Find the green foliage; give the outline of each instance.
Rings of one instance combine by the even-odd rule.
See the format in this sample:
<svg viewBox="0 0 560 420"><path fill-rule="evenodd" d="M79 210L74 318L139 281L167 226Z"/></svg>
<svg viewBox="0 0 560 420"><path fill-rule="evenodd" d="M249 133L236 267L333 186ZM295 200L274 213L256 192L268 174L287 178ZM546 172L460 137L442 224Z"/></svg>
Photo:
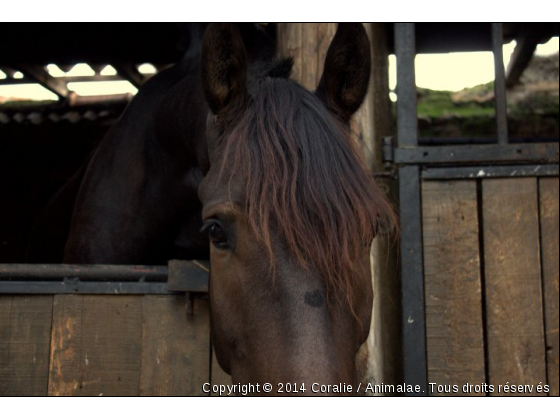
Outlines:
<svg viewBox="0 0 560 420"><path fill-rule="evenodd" d="M463 117L492 116L494 113L493 101L484 100L493 89L493 83L484 85L480 85L461 93L465 92L464 99L454 101L452 95L457 95L456 93L448 91L438 91L418 88L418 116L426 118L436 118L452 116Z"/></svg>

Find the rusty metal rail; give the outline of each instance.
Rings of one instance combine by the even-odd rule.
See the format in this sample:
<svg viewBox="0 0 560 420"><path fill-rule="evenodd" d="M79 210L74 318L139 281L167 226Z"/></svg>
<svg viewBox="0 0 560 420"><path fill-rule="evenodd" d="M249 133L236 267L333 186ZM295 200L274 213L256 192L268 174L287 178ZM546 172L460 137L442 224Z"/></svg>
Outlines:
<svg viewBox="0 0 560 420"><path fill-rule="evenodd" d="M197 292L203 293L208 291L208 269L207 262L171 260L168 266L89 265L49 264L0 264L0 294L66 294L70 293L89 294L165 294Z"/></svg>

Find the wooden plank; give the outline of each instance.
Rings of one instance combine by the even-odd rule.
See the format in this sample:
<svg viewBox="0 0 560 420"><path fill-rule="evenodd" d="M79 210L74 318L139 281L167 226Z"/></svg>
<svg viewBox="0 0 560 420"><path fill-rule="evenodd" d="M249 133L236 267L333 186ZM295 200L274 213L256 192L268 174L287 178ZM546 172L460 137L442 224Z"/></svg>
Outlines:
<svg viewBox="0 0 560 420"><path fill-rule="evenodd" d="M143 303L144 318L143 335L142 366L140 385L140 395L145 396L198 396L205 395L202 389L204 383L210 382L210 334L208 301L195 298L193 307L194 313L190 316L186 315L186 301L184 296L145 296Z"/></svg>
<svg viewBox="0 0 560 420"><path fill-rule="evenodd" d="M69 91L67 87L66 82L63 78L54 78L47 72L45 68L38 66L27 65L19 64L18 69L22 71L24 75L29 77L35 80L40 84L47 89L51 91L61 98L65 98L69 95Z"/></svg>
<svg viewBox="0 0 560 420"><path fill-rule="evenodd" d="M302 69L303 69L301 77L301 84L309 90L315 90L318 84L317 64L318 60L318 31L321 24L317 23L307 23L302 26L301 50L302 48L301 63Z"/></svg>
<svg viewBox="0 0 560 420"><path fill-rule="evenodd" d="M0 396L43 396L47 395L48 377L49 350L53 300L51 296L0 296Z"/></svg>
<svg viewBox="0 0 560 420"><path fill-rule="evenodd" d="M303 23L278 23L278 50L281 57L294 57L294 64L292 72L292 79L301 83L304 70L302 66L302 47Z"/></svg>
<svg viewBox="0 0 560 420"><path fill-rule="evenodd" d="M139 394L142 329L142 297L130 296L102 296L57 296L57 305L55 305L55 323L53 328L50 383L49 390L50 395L112 396L134 396Z"/></svg>
<svg viewBox="0 0 560 420"><path fill-rule="evenodd" d="M48 395L53 396L66 396L81 395L82 362L83 358L82 351L84 300L84 295L56 295L54 299L53 312L53 325L51 339L49 386Z"/></svg>
<svg viewBox="0 0 560 420"><path fill-rule="evenodd" d="M212 373L211 382L212 386L218 385L232 385L232 380L231 376L226 373L220 366L216 358L215 352L212 350ZM211 392L210 396L219 396L218 393ZM221 396L227 396L226 394Z"/></svg>
<svg viewBox="0 0 560 420"><path fill-rule="evenodd" d="M476 181L423 181L422 186L422 205L425 287L428 381L440 385L457 387L462 395L462 386L466 384L479 385L485 382L484 342L483 331L477 199ZM458 395L451 393L435 393L432 395ZM466 395L477 395L473 391Z"/></svg>
<svg viewBox="0 0 560 420"><path fill-rule="evenodd" d="M315 87L312 89L315 89L323 73L326 56L328 50L336 32L337 28L337 23L320 23L317 30L317 71L316 69L317 78Z"/></svg>
<svg viewBox="0 0 560 420"><path fill-rule="evenodd" d="M540 178L539 183L541 239L542 251L544 303L545 326L547 350L546 354L549 390L549 396L559 396L559 178Z"/></svg>
<svg viewBox="0 0 560 420"><path fill-rule="evenodd" d="M134 87L138 88L142 86L146 79L143 74L140 73L134 64L123 62L116 62L111 65L116 69L120 76L129 81Z"/></svg>
<svg viewBox="0 0 560 420"><path fill-rule="evenodd" d="M520 395L500 392L497 385L537 385L546 383L546 374L540 263L537 181L535 177L521 179L490 179L482 181L483 199L483 225L487 328L488 368L489 382L497 387L492 395Z"/></svg>

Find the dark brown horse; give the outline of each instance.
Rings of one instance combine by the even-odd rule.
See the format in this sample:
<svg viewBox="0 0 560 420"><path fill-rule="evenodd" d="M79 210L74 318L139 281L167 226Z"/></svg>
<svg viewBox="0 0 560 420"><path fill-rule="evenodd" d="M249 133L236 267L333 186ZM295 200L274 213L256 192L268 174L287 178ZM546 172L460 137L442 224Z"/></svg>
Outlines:
<svg viewBox="0 0 560 420"><path fill-rule="evenodd" d="M356 384L355 355L369 333L373 297L369 253L371 243L382 224L391 223L394 215L362 162L349 135L349 120L365 98L370 72L370 51L368 38L361 24L340 24L326 58L325 69L316 92L310 92L289 78L291 60L272 61L267 53L254 53L235 24L211 24L205 32L200 55L177 67L170 76L158 78L141 92L92 158L79 191L65 254L67 262L96 263L152 263L167 258L180 230L180 242L191 256L206 248L197 233L200 227L210 240L212 335L218 361L235 383L272 384L275 392L279 383L305 385L306 393L313 394L312 384ZM149 112L141 108L152 100Z"/></svg>

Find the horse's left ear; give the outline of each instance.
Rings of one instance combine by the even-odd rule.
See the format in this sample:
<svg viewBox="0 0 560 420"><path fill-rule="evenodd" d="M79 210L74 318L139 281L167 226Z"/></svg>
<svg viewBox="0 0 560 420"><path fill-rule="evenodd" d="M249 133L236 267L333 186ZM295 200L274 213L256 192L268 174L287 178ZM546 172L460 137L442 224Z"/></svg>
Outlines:
<svg viewBox="0 0 560 420"><path fill-rule="evenodd" d="M325 103L327 107L347 123L361 105L367 92L371 69L371 56L369 40L362 23L340 23L334 38L328 50L325 62L324 71L316 91L317 96Z"/></svg>
<svg viewBox="0 0 560 420"><path fill-rule="evenodd" d="M213 113L220 116L248 96L246 84L247 70L247 61L244 43L237 25L229 23L217 23L209 25L204 35L202 46L202 84L207 101Z"/></svg>

